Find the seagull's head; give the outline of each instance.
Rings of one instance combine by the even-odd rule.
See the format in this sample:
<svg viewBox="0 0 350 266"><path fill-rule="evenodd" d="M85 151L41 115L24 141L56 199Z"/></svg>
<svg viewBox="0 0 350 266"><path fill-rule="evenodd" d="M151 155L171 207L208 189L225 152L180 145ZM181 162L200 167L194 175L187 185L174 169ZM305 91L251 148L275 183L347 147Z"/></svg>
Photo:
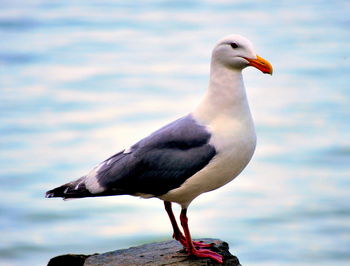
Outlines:
<svg viewBox="0 0 350 266"><path fill-rule="evenodd" d="M272 74L273 70L272 65L266 60L262 58L255 53L254 48L252 44L249 40L242 36L238 35L229 35L218 41L218 42L213 51L212 58L213 62L223 65L229 69L238 70L242 70L248 66L252 66L267 74Z"/></svg>

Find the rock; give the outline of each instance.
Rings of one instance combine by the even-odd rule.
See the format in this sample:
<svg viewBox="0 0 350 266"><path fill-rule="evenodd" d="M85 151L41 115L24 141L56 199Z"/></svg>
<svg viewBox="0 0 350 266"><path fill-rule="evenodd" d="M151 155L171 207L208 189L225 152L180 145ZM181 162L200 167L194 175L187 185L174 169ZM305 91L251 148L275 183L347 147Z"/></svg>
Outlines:
<svg viewBox="0 0 350 266"><path fill-rule="evenodd" d="M65 254L67 255L63 255L52 258L47 265L48 266L64 266L62 265L69 266L83 266L85 262L85 261L90 255L72 254Z"/></svg>
<svg viewBox="0 0 350 266"><path fill-rule="evenodd" d="M168 241L146 244L140 246L108 252L102 254L86 255L65 255L56 257L50 260L48 266L61 265L69 266L67 265L78 266L82 265L87 266L100 266L131 265L142 265L153 266L168 265L193 266L198 265L202 266L209 265L221 265L208 258L201 258L189 257L186 252L178 242L174 240ZM230 255L228 243L215 239L200 239L196 241L202 241L208 243L214 243L215 245L209 249L220 254L224 257L224 262L222 265L231 266L240 266L239 259L231 254ZM78 262L75 264L71 264L68 260L70 256L86 256L84 263ZM51 261L58 258L64 258L65 256L68 262L60 261L61 264L50 264Z"/></svg>

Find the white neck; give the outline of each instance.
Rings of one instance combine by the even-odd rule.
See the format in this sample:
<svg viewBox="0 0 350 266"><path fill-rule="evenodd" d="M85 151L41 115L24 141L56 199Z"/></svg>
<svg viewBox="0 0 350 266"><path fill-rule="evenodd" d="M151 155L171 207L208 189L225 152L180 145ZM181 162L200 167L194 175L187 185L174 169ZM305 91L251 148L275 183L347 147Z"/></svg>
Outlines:
<svg viewBox="0 0 350 266"><path fill-rule="evenodd" d="M212 120L219 116L239 117L250 116L250 113L241 70L236 70L230 69L218 63L213 60L211 64L211 69L209 87L204 97L192 114L201 122L207 124Z"/></svg>

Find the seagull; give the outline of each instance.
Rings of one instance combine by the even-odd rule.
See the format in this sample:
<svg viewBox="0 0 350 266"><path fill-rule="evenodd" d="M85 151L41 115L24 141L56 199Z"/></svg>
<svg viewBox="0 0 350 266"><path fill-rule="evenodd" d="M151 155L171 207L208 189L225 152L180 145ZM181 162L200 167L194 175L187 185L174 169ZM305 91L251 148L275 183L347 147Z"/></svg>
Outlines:
<svg viewBox="0 0 350 266"><path fill-rule="evenodd" d="M252 158L256 144L256 135L253 121L249 107L242 75L242 70L250 65L267 74L272 74L273 70L269 62L256 54L251 42L243 36L237 35L229 35L219 40L212 52L209 85L205 95L192 112L162 127L130 147L115 154L96 166L85 176L46 192L46 198L59 197L66 199L90 197L122 195L130 195L145 198L158 198L164 201L164 206L173 228L173 238L180 242L190 256L210 258L219 263L223 263L223 257L210 249L212 244L197 242L192 240L188 224L187 211L190 204L195 198L203 193L217 189L231 181L240 174ZM180 229L172 210L172 202L181 205L180 221L184 233Z"/></svg>

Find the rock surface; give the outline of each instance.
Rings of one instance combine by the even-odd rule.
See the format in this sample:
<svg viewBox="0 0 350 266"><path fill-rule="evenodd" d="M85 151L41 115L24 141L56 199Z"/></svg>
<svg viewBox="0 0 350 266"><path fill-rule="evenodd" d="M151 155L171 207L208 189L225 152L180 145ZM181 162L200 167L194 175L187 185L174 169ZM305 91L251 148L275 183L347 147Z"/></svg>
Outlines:
<svg viewBox="0 0 350 266"><path fill-rule="evenodd" d="M229 248L227 243L216 239L200 239L196 241L202 241L206 243L214 243L215 245L209 249L221 254L224 258L224 264L219 264L208 258L199 258L189 257L178 242L174 240L155 243L146 244L139 246L114 251L101 254L87 255L63 255L51 259L48 266L64 265L81 266L100 266L131 265L145 265L149 266L172 265L202 265L217 265L240 266L239 260L229 252ZM73 260L77 261L72 264Z"/></svg>
<svg viewBox="0 0 350 266"><path fill-rule="evenodd" d="M62 255L55 257L51 259L50 260L47 266L83 266L87 258L92 255L73 254L65 254L67 255Z"/></svg>

